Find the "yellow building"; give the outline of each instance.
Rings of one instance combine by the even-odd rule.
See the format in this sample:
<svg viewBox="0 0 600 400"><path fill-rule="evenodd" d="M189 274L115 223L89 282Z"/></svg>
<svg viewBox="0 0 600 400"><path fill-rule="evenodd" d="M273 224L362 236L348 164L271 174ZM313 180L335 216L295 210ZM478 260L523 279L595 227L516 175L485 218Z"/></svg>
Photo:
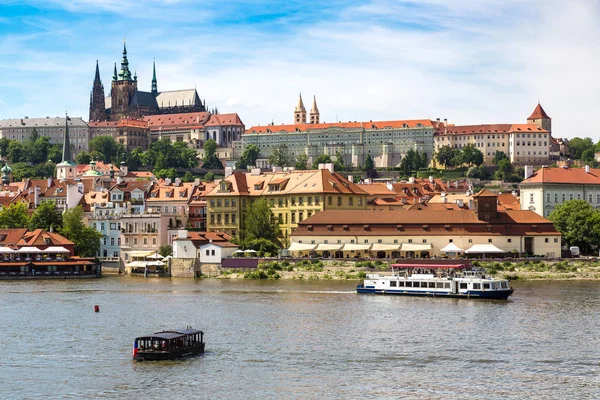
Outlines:
<svg viewBox="0 0 600 400"><path fill-rule="evenodd" d="M225 178L207 196L207 231L222 231L235 236L244 228L244 212L253 201L260 198L265 198L270 206L274 218L279 224L283 241L285 242L298 223L323 210L365 210L367 203L367 193L338 173L333 172L333 164L323 164L319 170L299 171L282 171L262 173L257 168L251 172L235 172Z"/></svg>

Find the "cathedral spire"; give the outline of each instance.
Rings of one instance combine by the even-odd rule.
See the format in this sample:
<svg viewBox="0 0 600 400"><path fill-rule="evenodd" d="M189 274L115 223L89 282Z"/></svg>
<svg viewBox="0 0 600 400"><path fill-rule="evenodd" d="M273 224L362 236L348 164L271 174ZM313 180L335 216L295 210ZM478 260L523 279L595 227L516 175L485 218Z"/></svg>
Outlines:
<svg viewBox="0 0 600 400"><path fill-rule="evenodd" d="M320 113L317 106L316 100L316 96L314 96L313 99L313 103L312 108L310 112L310 120L311 124L319 124L320 122Z"/></svg>
<svg viewBox="0 0 600 400"><path fill-rule="evenodd" d="M153 59L153 75L151 89L152 94L153 94L156 96L158 94L157 87L156 70L155 66L155 62Z"/></svg>
<svg viewBox="0 0 600 400"><path fill-rule="evenodd" d="M297 124L306 124L306 110L303 103L301 93L300 93L297 105L294 111L294 123Z"/></svg>
<svg viewBox="0 0 600 400"><path fill-rule="evenodd" d="M114 66L113 81L117 81L118 80L117 69L116 64L115 62Z"/></svg>
<svg viewBox="0 0 600 400"><path fill-rule="evenodd" d="M126 43L124 41L123 54L123 55L121 63L121 72L120 70L119 76L120 80L124 80L131 81L131 73L129 69L129 64L128 60L127 55Z"/></svg>
<svg viewBox="0 0 600 400"><path fill-rule="evenodd" d="M98 59L96 63L96 67L95 74L94 83L100 82L100 77L99 68Z"/></svg>

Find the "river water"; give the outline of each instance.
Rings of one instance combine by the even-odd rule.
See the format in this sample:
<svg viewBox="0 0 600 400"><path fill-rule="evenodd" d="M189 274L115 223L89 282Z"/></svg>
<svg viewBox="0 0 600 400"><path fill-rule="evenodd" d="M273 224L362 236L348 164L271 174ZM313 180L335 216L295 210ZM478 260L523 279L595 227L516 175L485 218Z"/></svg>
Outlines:
<svg viewBox="0 0 600 400"><path fill-rule="evenodd" d="M70 398L149 399L340 399L352 398L535 399L600 399L600 282L515 282L515 294L507 301L394 297L355 294L355 282L255 281L150 279L127 277L109 277L98 280L0 282L0 399ZM132 341L135 336L188 325L204 330L207 352L202 356L178 361L137 363L131 360ZM100 313L93 312L95 304L100 305Z"/></svg>

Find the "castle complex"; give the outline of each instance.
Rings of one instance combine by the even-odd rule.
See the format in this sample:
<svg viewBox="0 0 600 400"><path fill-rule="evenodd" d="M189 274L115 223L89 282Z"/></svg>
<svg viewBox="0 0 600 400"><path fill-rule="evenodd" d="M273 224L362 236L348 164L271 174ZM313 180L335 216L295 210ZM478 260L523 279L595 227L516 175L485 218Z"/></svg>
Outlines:
<svg viewBox="0 0 600 400"><path fill-rule="evenodd" d="M150 92L138 91L138 82L136 72L132 76L129 66L126 45L124 44L120 70L118 73L116 62L111 83L110 95L105 97L104 87L100 77L99 66L97 61L94 81L90 97L89 121L118 121L123 118L134 118L138 119L148 115L200 112L206 111L205 102L201 101L195 89L159 92L156 75L156 67L153 63L153 75Z"/></svg>

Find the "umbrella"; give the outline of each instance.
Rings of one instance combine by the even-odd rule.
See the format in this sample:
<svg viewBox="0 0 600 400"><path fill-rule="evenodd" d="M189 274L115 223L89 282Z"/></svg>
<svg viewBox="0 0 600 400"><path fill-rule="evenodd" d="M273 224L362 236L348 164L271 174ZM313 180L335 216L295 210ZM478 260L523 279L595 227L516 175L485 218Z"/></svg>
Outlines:
<svg viewBox="0 0 600 400"><path fill-rule="evenodd" d="M160 261L156 260L158 261L153 261L146 264L149 266L164 266L165 264L164 262Z"/></svg>
<svg viewBox="0 0 600 400"><path fill-rule="evenodd" d="M234 251L234 253L243 253L246 251L242 250L238 250Z"/></svg>
<svg viewBox="0 0 600 400"><path fill-rule="evenodd" d="M256 252L258 251L254 250L248 249L250 250L244 250L244 252L249 253L258 253Z"/></svg>
<svg viewBox="0 0 600 400"><path fill-rule="evenodd" d="M146 258L151 259L163 259L163 256L159 255L156 251L154 254L146 257Z"/></svg>

